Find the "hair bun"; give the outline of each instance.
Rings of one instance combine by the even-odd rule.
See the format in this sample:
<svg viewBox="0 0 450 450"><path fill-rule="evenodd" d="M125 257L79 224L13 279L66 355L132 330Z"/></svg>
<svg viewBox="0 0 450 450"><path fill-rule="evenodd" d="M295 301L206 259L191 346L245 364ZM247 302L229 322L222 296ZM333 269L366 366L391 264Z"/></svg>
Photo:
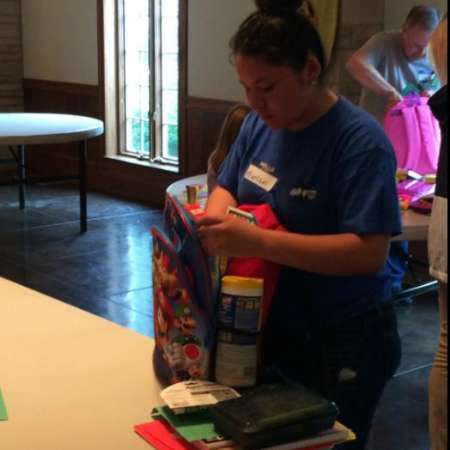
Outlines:
<svg viewBox="0 0 450 450"><path fill-rule="evenodd" d="M303 0L255 0L256 5L258 9L262 12L275 16L295 13L302 7Z"/></svg>

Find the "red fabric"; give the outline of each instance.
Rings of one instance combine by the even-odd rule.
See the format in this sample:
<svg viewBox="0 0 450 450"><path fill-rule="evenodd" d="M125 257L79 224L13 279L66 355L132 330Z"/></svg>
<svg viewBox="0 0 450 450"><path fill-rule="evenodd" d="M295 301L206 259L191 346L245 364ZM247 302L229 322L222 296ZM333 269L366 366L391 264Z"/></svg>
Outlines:
<svg viewBox="0 0 450 450"><path fill-rule="evenodd" d="M262 306L262 326L265 325L279 277L280 267L278 264L259 258L253 257L245 258L229 258L226 274L235 276L261 278L264 280L264 290ZM271 207L266 203L261 205L240 205L239 209L253 214L259 227L272 230L286 231L284 227L280 224Z"/></svg>

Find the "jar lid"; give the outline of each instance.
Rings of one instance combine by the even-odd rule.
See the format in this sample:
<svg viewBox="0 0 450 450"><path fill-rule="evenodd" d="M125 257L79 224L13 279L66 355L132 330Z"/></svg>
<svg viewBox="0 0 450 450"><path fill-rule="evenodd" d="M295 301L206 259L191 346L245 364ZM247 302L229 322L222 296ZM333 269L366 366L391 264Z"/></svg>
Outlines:
<svg viewBox="0 0 450 450"><path fill-rule="evenodd" d="M246 277L232 276L224 276L222 279L222 285L221 289L223 293L234 295L240 295L257 296L262 295L264 283L263 279L259 278Z"/></svg>

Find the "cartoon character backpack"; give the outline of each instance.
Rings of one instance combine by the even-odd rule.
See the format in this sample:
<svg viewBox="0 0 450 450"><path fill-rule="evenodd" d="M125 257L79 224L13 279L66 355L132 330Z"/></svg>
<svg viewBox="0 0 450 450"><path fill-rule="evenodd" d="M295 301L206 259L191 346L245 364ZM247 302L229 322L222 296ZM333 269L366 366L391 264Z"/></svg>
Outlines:
<svg viewBox="0 0 450 450"><path fill-rule="evenodd" d="M438 121L434 117L428 104L428 97L424 97L415 92L409 92L403 99L389 110L386 115L384 121L384 129L394 148L396 156L398 168L407 169L412 170L422 175L436 173L441 139L441 134Z"/></svg>
<svg viewBox="0 0 450 450"><path fill-rule="evenodd" d="M216 332L216 303L218 296L220 278L214 259L207 257L203 251L195 231L196 224L176 198L168 193L164 210L165 231L153 227L151 231L153 243L153 291L155 347L153 357L153 364L156 375L163 385L167 385L186 380L201 379L209 379Z"/></svg>

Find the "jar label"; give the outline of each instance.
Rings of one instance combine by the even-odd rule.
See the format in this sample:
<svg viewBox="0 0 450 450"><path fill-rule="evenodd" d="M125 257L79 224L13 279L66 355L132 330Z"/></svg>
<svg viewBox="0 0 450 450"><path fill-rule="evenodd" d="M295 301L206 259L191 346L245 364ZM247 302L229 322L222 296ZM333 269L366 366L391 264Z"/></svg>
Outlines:
<svg viewBox="0 0 450 450"><path fill-rule="evenodd" d="M217 382L228 386L241 387L248 387L256 384L258 357L258 335L247 335L230 332L219 332L219 339L217 344L216 359L215 376Z"/></svg>
<svg viewBox="0 0 450 450"><path fill-rule="evenodd" d="M219 306L219 324L226 327L241 331L252 332L258 332L261 328L261 297L256 297L238 296L226 294L222 294Z"/></svg>

